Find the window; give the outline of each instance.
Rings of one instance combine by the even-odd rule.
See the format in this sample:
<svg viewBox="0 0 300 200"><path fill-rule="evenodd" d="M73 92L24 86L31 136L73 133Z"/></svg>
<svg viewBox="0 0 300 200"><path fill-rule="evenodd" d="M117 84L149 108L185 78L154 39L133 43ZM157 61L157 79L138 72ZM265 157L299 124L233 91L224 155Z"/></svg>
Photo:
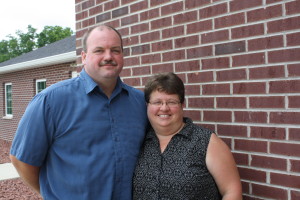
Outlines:
<svg viewBox="0 0 300 200"><path fill-rule="evenodd" d="M5 116L12 117L12 84L10 83L5 83Z"/></svg>
<svg viewBox="0 0 300 200"><path fill-rule="evenodd" d="M71 73L72 78L75 78L79 76L79 73L76 71L72 71L72 75Z"/></svg>
<svg viewBox="0 0 300 200"><path fill-rule="evenodd" d="M46 88L46 79L39 79L37 80L36 81L36 94L40 92L44 89Z"/></svg>

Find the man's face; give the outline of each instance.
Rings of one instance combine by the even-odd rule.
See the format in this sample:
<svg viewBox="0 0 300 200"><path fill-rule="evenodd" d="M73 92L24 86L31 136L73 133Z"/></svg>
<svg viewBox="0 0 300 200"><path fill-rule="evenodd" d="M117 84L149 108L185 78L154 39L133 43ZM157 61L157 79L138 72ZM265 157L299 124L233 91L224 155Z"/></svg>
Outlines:
<svg viewBox="0 0 300 200"><path fill-rule="evenodd" d="M87 45L87 51L81 53L82 57L82 61L85 66L85 69L87 73L95 82L100 83L103 81L110 79L116 79L119 75L123 67L123 53L121 45L121 41L118 35L115 31L105 27L101 29L101 30L97 28L92 31L89 36L86 43Z"/></svg>

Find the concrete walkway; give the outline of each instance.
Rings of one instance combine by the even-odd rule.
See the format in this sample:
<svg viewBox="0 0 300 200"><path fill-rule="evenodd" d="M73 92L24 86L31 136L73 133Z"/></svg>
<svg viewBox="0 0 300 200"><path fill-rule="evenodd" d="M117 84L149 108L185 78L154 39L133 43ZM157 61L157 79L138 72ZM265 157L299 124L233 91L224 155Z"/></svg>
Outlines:
<svg viewBox="0 0 300 200"><path fill-rule="evenodd" d="M10 163L3 163L5 164L0 164L0 181L3 180L9 179L18 178L19 176L16 170L12 164Z"/></svg>

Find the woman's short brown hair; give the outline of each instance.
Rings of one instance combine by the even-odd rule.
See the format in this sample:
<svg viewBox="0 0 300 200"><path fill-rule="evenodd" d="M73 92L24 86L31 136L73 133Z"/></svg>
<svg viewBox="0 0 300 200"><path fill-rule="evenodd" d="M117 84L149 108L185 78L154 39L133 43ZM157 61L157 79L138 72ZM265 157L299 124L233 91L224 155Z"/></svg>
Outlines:
<svg viewBox="0 0 300 200"><path fill-rule="evenodd" d="M168 73L163 73L157 74L149 78L145 86L144 93L146 102L149 103L150 95L155 91L164 92L168 94L177 94L181 103L183 103L185 98L185 90L184 85L181 79L175 74L171 72L166 72Z"/></svg>

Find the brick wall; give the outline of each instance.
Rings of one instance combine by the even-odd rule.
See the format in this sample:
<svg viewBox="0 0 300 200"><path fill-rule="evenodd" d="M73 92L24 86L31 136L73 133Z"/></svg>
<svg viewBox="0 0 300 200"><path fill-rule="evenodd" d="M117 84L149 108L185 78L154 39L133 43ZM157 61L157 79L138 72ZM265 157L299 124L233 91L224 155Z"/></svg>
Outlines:
<svg viewBox="0 0 300 200"><path fill-rule="evenodd" d="M116 27L123 35L126 57L122 77L125 82L138 88L143 88L145 82L150 75L160 72L173 71L183 79L186 87L186 102L185 115L190 117L197 123L215 130L220 136L231 148L238 166L243 185L244 200L276 199L291 200L300 199L300 60L300 1L284 0L155 0L76 0L77 57L77 61L80 65L81 39L85 31L96 24L104 23Z"/></svg>
<svg viewBox="0 0 300 200"><path fill-rule="evenodd" d="M10 141L13 139L18 124L29 102L35 94L35 79L46 79L46 85L47 87L59 81L71 78L71 71L75 69L70 66L75 63L65 63L65 64L49 66L20 71L9 73L0 74L0 80L1 84L0 91L0 107L1 111L0 124L0 139ZM5 115L5 105L4 98L5 92L4 83L12 83L12 95L13 115L13 119L7 119L3 118Z"/></svg>

